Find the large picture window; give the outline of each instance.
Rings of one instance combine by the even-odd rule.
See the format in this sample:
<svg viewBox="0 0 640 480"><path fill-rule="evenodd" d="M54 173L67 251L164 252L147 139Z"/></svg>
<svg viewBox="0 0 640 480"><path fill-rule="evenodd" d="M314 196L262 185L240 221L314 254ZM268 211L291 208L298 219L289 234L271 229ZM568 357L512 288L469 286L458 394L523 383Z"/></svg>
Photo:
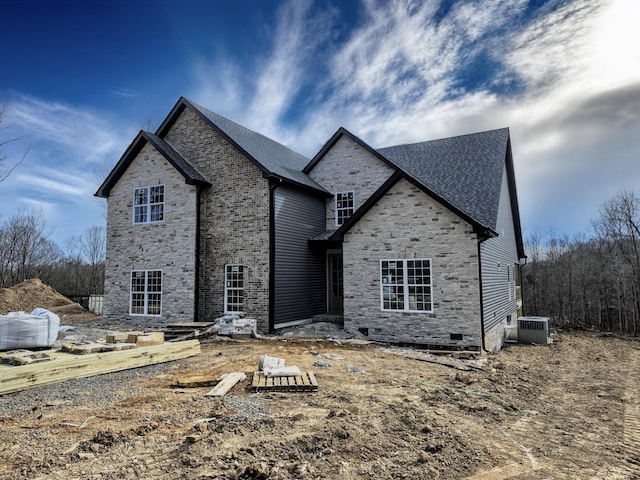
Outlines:
<svg viewBox="0 0 640 480"><path fill-rule="evenodd" d="M336 225L340 226L353 214L354 210L354 192L343 192L341 193L337 193L335 197L336 203Z"/></svg>
<svg viewBox="0 0 640 480"><path fill-rule="evenodd" d="M133 224L160 222L164 221L164 185L157 185L155 186L143 187L134 189L133 214Z"/></svg>
<svg viewBox="0 0 640 480"><path fill-rule="evenodd" d="M243 311L244 305L244 265L226 265L225 270L225 313L239 313Z"/></svg>
<svg viewBox="0 0 640 480"><path fill-rule="evenodd" d="M399 259L397 260L381 260L380 264L381 278L381 309L392 311L410 311L429 312L433 311L431 259Z"/></svg>
<svg viewBox="0 0 640 480"><path fill-rule="evenodd" d="M130 315L161 315L162 295L162 270L133 270L131 274Z"/></svg>

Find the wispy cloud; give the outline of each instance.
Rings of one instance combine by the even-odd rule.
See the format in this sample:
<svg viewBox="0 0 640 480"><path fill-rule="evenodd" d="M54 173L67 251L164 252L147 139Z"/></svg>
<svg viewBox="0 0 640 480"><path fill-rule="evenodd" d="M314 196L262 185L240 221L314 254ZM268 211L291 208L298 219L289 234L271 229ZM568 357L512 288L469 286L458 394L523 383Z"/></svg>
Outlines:
<svg viewBox="0 0 640 480"><path fill-rule="evenodd" d="M111 91L113 94L121 97L128 98L134 98L138 97L138 93L137 92L130 89L124 88L120 88L122 89L115 89Z"/></svg>
<svg viewBox="0 0 640 480"><path fill-rule="evenodd" d="M133 138L136 128L104 112L81 106L67 104L14 93L9 104L9 113L12 121L32 146L26 159L1 186L0 215L4 216L20 210L39 209L44 211L48 222L52 225L62 225L60 235L73 230L75 222L100 224L104 222L100 206L91 200L96 187L96 171L106 164L114 164ZM68 215L71 209L75 215ZM62 241L64 237L55 240Z"/></svg>
<svg viewBox="0 0 640 480"><path fill-rule="evenodd" d="M632 132L640 122L640 36L634 22L640 17L640 3L635 0L587 0L545 3L534 12L528 0L454 2L448 11L441 11L439 2L427 2L362 0L363 14L347 39L328 48L322 39L335 17L327 16L317 23L311 3L292 1L283 8L272 38L272 48L261 64L253 84L245 84L242 91L249 109L238 108L235 119L259 131L271 136L311 156L339 126L344 126L376 147L511 126L523 214L530 222L558 225L587 203L574 180L577 175L583 178L582 184L600 188L590 192L589 209L635 177L640 179L640 153ZM296 125L282 123L282 116L303 85L309 107ZM202 82L210 98L233 87ZM315 79L306 62L309 58L326 71L326 75ZM588 227L588 212L582 215L570 228ZM567 206L548 209L545 201ZM232 61L224 69L236 73ZM543 212L559 212L553 219ZM631 188L640 188L637 179Z"/></svg>
<svg viewBox="0 0 640 480"><path fill-rule="evenodd" d="M125 127L121 127L119 123L104 112L94 110L79 106L73 106L60 102L48 101L25 95L18 95L10 102L10 111L15 124L35 143L45 143L54 150L64 150L69 161L84 163L97 163L106 157L118 158L127 144L125 139L132 133Z"/></svg>

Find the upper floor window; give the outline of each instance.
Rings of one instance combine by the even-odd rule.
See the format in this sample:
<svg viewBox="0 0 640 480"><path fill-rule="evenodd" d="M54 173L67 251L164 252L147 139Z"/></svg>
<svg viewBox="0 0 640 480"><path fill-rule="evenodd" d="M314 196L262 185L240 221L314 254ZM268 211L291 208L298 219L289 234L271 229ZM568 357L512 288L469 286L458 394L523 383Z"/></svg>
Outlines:
<svg viewBox="0 0 640 480"><path fill-rule="evenodd" d="M337 193L335 197L336 203L336 225L340 226L353 214L354 210L354 192L353 191L349 192L345 192Z"/></svg>
<svg viewBox="0 0 640 480"><path fill-rule="evenodd" d="M429 312L433 311L431 259L400 259L398 260L381 260L380 264L381 278L381 302L382 310Z"/></svg>
<svg viewBox="0 0 640 480"><path fill-rule="evenodd" d="M162 297L162 270L133 270L131 274L130 307L130 315L161 315Z"/></svg>
<svg viewBox="0 0 640 480"><path fill-rule="evenodd" d="M134 189L134 202L133 223L136 224L156 222L160 222L164 220L164 185L158 185L154 186L144 187Z"/></svg>

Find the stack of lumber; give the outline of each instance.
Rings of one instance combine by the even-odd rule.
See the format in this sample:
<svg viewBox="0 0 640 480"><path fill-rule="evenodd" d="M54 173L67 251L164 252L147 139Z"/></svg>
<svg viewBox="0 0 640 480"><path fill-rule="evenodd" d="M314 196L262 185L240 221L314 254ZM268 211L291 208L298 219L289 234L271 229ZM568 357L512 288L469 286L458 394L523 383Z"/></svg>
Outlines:
<svg viewBox="0 0 640 480"><path fill-rule="evenodd" d="M181 323L175 323L167 324L165 329L163 331L165 340L170 341L179 338L187 336L191 338L197 338L211 326L214 325L214 322L185 322Z"/></svg>
<svg viewBox="0 0 640 480"><path fill-rule="evenodd" d="M152 341L146 335L142 334L135 338L140 340L140 347L136 344L135 348L107 351L91 351L107 345L102 343L90 344L86 350L73 353L60 350L51 350L39 352L40 356L48 356L51 360L44 362L38 362L18 365L0 364L0 395L17 391L37 386L60 382L68 379L88 377L96 375L161 363L194 356L200 353L200 345L198 340L194 340L170 343L163 343L144 346L145 342ZM156 336L155 341L159 341L160 337ZM127 335L127 343L131 344Z"/></svg>

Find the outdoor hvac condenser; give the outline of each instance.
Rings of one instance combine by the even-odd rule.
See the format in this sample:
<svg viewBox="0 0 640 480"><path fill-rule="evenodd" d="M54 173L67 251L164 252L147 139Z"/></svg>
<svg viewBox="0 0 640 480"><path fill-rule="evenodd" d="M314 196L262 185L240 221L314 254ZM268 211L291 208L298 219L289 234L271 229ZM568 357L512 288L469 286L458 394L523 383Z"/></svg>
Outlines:
<svg viewBox="0 0 640 480"><path fill-rule="evenodd" d="M518 327L518 342L528 344L548 344L548 329L549 317L521 317L517 319Z"/></svg>

